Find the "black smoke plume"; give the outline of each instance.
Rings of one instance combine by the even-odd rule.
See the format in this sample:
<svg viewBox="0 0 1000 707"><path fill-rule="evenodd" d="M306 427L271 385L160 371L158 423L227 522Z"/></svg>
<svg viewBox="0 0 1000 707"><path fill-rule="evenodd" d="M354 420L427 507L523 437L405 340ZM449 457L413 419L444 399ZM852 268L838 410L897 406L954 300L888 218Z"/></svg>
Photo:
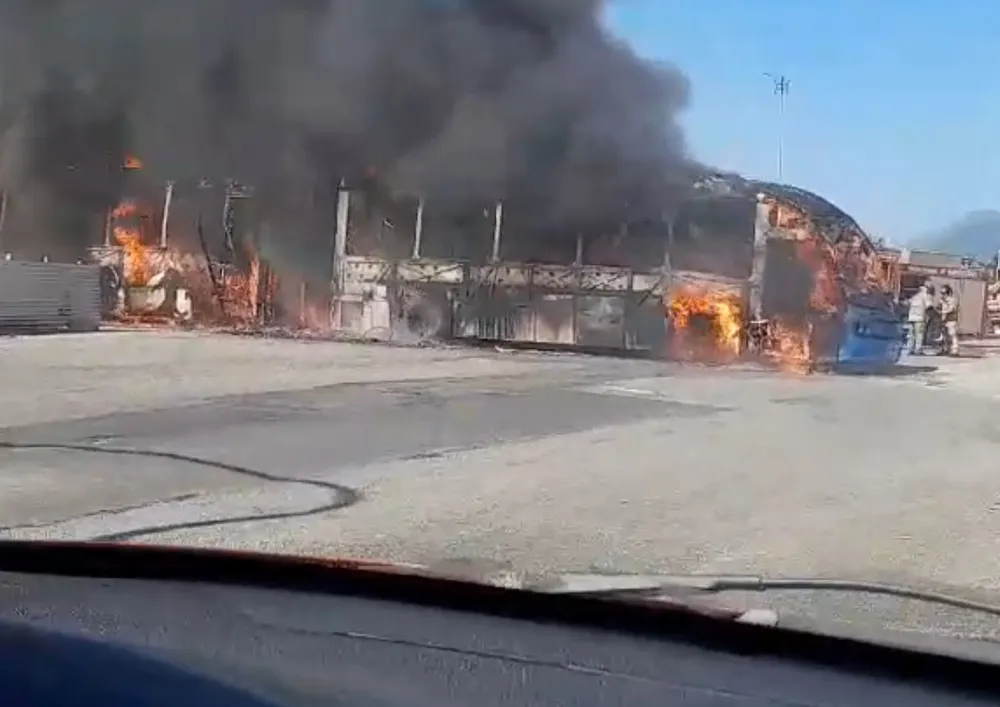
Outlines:
<svg viewBox="0 0 1000 707"><path fill-rule="evenodd" d="M391 193L423 194L430 208L458 213L503 199L510 224L506 237L517 240L567 239L582 231L612 230L624 220L658 219L693 171L676 118L689 97L686 79L673 68L644 61L600 25L600 0L9 0L0 0L0 180L12 199L10 229L58 251L94 244L94 225L123 192L125 154L139 155L151 180L237 179L257 187L276 238L294 240L316 225L300 215L316 191L331 193L342 178L355 185L371 174Z"/></svg>

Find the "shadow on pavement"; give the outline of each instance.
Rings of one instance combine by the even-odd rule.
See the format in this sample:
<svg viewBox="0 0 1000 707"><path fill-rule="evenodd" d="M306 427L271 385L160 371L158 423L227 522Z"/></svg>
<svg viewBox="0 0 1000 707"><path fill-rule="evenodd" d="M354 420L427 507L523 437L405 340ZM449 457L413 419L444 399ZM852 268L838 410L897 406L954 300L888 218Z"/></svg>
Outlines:
<svg viewBox="0 0 1000 707"><path fill-rule="evenodd" d="M938 370L938 366L926 364L896 364L893 365L875 368L870 367L856 368L849 366L839 366L834 372L840 375L848 376L867 377L898 378L929 374Z"/></svg>

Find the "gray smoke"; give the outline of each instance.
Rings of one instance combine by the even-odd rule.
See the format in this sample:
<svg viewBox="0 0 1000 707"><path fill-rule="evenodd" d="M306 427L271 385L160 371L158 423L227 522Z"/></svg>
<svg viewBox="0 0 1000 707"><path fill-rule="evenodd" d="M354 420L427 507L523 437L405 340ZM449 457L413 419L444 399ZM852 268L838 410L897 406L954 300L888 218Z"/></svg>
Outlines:
<svg viewBox="0 0 1000 707"><path fill-rule="evenodd" d="M626 219L656 219L688 181L693 168L675 118L687 101L688 83L676 70L644 61L600 26L600 0L0 0L0 95L4 132L0 155L0 179L18 204L19 228L59 243L78 241L122 191L124 154L140 155L151 180L235 177L260 188L280 232L297 233L300 194L372 173L391 191L424 194L428 202L457 210L504 199L523 239L563 238L582 229L610 228Z"/></svg>

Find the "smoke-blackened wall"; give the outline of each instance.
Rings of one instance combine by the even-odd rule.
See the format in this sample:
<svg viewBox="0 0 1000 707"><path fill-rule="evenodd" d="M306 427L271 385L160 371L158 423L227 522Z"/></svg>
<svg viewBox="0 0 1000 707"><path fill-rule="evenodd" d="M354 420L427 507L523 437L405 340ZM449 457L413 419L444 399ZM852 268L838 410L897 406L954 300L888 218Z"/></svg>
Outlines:
<svg viewBox="0 0 1000 707"><path fill-rule="evenodd" d="M669 208L694 170L675 119L687 100L688 84L676 70L643 61L601 26L599 0L378 0L0 0L0 104L4 129L0 155L1 185L12 194L8 237L66 251L94 240L91 224L121 195L124 154L137 153L156 179L238 178L255 186L275 243L311 242L317 219L303 214L303 195L373 172L393 191L424 194L442 217L503 198L508 237L521 239L572 238L582 230L614 229L621 220L654 218Z"/></svg>

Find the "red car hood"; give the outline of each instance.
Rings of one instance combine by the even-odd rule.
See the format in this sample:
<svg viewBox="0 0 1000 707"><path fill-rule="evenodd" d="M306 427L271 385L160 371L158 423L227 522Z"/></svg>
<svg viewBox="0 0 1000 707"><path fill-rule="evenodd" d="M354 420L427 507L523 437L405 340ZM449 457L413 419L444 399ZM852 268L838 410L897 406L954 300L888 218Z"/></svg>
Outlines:
<svg viewBox="0 0 1000 707"><path fill-rule="evenodd" d="M648 587L639 575L598 575L578 573L521 573L488 561L447 561L431 564L417 564L372 559L336 558L266 553L253 551L141 544L81 541L24 541L0 540L0 571L27 571L16 564L19 557L36 573L45 573L45 555L75 558L83 568L73 574L101 576L101 567L107 567L108 576L120 576L119 569L133 563L137 566L159 565L165 568L154 578L166 580L172 579L170 567L184 568L184 577L189 577L188 567L214 563L263 566L276 573L298 569L327 569L336 573L399 575L449 583L448 592L460 592L463 585L471 588L485 585L499 590L570 594L585 594L595 589L595 577L604 598L616 601L627 601L668 610L683 610L717 618L772 626L777 624L777 616L770 610L736 610L708 601L692 601L655 593L639 595L630 592L638 587ZM620 597L612 596L617 588L623 592ZM53 569L52 574L67 574Z"/></svg>

